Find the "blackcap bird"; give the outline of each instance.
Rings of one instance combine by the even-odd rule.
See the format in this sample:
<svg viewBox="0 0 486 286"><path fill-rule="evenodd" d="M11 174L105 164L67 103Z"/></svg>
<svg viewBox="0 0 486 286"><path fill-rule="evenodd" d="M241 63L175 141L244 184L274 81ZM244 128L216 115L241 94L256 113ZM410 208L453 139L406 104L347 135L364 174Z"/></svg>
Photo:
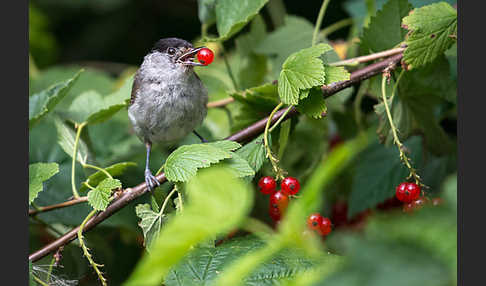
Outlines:
<svg viewBox="0 0 486 286"><path fill-rule="evenodd" d="M159 40L145 57L141 66L135 74L128 111L128 115L136 134L146 147L146 157L145 180L148 190L151 191L161 183L153 176L149 168L149 160L152 143L173 142L181 139L193 131L205 143L203 138L193 130L201 124L207 113L208 92L199 78L193 70L193 66L203 66L203 64L194 62L194 56L204 47L194 48L192 44L179 38L164 38Z"/></svg>

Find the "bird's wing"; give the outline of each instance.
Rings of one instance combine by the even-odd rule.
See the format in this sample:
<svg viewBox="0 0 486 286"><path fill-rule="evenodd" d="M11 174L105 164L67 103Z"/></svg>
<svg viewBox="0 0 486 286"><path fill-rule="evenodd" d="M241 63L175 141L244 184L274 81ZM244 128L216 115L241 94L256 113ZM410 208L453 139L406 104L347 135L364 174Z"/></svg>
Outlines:
<svg viewBox="0 0 486 286"><path fill-rule="evenodd" d="M131 105L135 102L138 89L139 89L141 81L138 71L137 71L136 75L135 75L132 87L131 95L130 104Z"/></svg>

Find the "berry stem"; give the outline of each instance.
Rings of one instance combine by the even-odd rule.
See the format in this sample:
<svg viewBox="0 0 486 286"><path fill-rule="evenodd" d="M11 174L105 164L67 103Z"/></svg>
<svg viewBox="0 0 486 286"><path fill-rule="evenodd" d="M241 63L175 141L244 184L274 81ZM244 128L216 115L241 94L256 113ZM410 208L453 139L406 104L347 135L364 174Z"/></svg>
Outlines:
<svg viewBox="0 0 486 286"><path fill-rule="evenodd" d="M317 43L320 27L322 23L323 18L330 0L324 0L321 6L316 23L313 34L312 42L312 46L316 45Z"/></svg>
<svg viewBox="0 0 486 286"><path fill-rule="evenodd" d="M382 87L381 85L382 93L382 97L390 127L392 131L394 142L397 145L402 163L408 168L410 173L407 179L409 179L413 177L417 185L425 186L420 182L420 176L416 173L416 169L413 168L408 157L403 150L403 145L399 139L397 132L397 128L395 126L393 122L392 116L387 102L386 91L386 84L387 78L386 74L383 74L382 81ZM398 80L395 85L396 86L398 84ZM401 73L399 79L400 79L402 74ZM392 96L395 94L393 92Z"/></svg>
<svg viewBox="0 0 486 286"><path fill-rule="evenodd" d="M266 157L269 158L271 163L277 179L283 179L283 170L281 170L278 166L278 159L273 156L268 141L269 128L274 115L284 104L281 102L274 108L269 116L265 126L264 135L264 145L266 152ZM280 117L283 118L284 116Z"/></svg>

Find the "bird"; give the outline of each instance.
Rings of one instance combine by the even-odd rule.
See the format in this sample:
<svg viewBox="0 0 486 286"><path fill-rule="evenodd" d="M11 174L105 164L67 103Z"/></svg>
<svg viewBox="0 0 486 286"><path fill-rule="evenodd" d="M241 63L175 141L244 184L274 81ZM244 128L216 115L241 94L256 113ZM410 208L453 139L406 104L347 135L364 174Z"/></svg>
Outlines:
<svg viewBox="0 0 486 286"><path fill-rule="evenodd" d="M171 143L181 139L193 132L203 143L207 141L195 131L196 126L201 125L207 114L208 91L194 70L194 66L205 66L193 60L195 56L203 47L194 48L190 42L182 39L174 38L163 38L157 41L145 57L141 65L135 74L132 87L131 96L128 108L128 116L137 137L146 145L146 162L144 175L147 188L151 193L160 184L150 170L149 163L152 144L161 143Z"/></svg>

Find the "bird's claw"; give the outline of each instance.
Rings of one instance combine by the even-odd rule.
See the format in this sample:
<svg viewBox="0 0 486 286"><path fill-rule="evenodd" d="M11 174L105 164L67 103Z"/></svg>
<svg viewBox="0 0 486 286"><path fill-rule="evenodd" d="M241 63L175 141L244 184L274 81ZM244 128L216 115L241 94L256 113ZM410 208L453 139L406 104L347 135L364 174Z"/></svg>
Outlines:
<svg viewBox="0 0 486 286"><path fill-rule="evenodd" d="M147 187L148 191L153 192L154 189L158 186L160 186L160 182L157 180L155 176L154 177L150 171L151 170L145 170L145 180Z"/></svg>

